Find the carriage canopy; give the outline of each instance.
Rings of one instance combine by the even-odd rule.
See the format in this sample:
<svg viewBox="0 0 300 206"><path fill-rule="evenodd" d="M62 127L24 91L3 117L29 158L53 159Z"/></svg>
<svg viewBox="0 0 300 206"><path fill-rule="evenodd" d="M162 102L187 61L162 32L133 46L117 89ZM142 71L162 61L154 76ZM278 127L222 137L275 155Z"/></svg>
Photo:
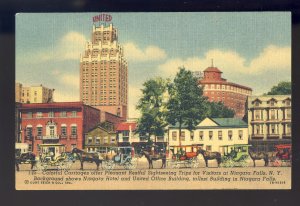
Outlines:
<svg viewBox="0 0 300 206"><path fill-rule="evenodd" d="M63 144L41 144L39 145L40 151L40 153L43 154L48 154L53 153L54 157L56 157L60 155L61 153L65 152L65 145Z"/></svg>

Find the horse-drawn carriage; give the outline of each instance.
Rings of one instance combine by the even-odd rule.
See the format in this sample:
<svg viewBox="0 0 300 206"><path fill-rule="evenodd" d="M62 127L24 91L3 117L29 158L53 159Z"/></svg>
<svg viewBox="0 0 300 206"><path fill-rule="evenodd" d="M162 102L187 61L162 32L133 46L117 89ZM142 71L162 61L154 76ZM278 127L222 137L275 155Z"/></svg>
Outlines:
<svg viewBox="0 0 300 206"><path fill-rule="evenodd" d="M248 166L249 154L249 147L252 145L244 144L236 144L232 145L226 145L220 146L220 147L222 151L221 152L223 155L221 159L221 166L226 167L244 167Z"/></svg>
<svg viewBox="0 0 300 206"><path fill-rule="evenodd" d="M31 164L31 169L33 169L33 168L36 163L36 158L35 154L29 151L28 148L29 147L28 144L24 143L16 143L15 148L15 163L16 169L18 172L20 168L19 167L20 164Z"/></svg>
<svg viewBox="0 0 300 206"><path fill-rule="evenodd" d="M52 168L63 169L69 169L71 166L73 161L72 155L66 152L65 151L65 145L59 144L41 144L39 145L40 149L40 153L39 158L36 163L37 169L41 169L44 170Z"/></svg>
<svg viewBox="0 0 300 206"><path fill-rule="evenodd" d="M124 168L129 170L134 169L137 167L137 159L135 156L135 151L133 147L131 146L125 146L121 147L106 147L100 154L100 159L102 159L102 168L108 170L113 170L116 165L121 166L125 167Z"/></svg>
<svg viewBox="0 0 300 206"><path fill-rule="evenodd" d="M182 146L170 146L170 150L172 154L171 159L169 162L171 168L180 168L181 166L195 168L199 167L199 163L198 156L199 152L198 152L201 147L202 149L202 145L186 145Z"/></svg>
<svg viewBox="0 0 300 206"><path fill-rule="evenodd" d="M273 166L291 166L292 158L292 153L291 148L292 148L291 144L281 144L279 145L275 145L274 149L275 149L274 155L270 158L270 164Z"/></svg>
<svg viewBox="0 0 300 206"><path fill-rule="evenodd" d="M19 167L20 164L31 164L31 169L33 169L33 168L36 163L36 157L34 153L30 152L21 153L17 151L16 150L15 159L16 170L19 171L20 168Z"/></svg>
<svg viewBox="0 0 300 206"><path fill-rule="evenodd" d="M166 159L168 155L168 152L165 144L161 144L152 142L150 142L143 145L138 146L140 147L136 147L137 155L138 153L140 159L144 155L147 160L149 165L149 169L153 169L153 161L162 160L162 164L161 168L166 168Z"/></svg>

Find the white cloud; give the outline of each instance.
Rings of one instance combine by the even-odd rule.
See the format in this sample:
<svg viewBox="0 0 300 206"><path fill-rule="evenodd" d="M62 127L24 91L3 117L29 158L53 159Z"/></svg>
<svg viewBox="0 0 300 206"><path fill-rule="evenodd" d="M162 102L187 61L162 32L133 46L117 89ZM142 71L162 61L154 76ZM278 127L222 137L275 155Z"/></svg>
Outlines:
<svg viewBox="0 0 300 206"><path fill-rule="evenodd" d="M62 90L55 90L54 93L53 98L55 102L68 102L79 101L79 95L78 91L70 92L62 92Z"/></svg>
<svg viewBox="0 0 300 206"><path fill-rule="evenodd" d="M51 72L51 74L56 76L61 74L61 71L58 69L53 69Z"/></svg>
<svg viewBox="0 0 300 206"><path fill-rule="evenodd" d="M199 70L203 70L211 65L211 59L214 59L214 66L220 68L224 73L228 72L229 73L245 74L249 75L260 74L264 72L276 69L281 70L291 70L291 47L280 47L273 45L269 45L256 57L252 59L248 60L249 64L246 63L246 59L240 55L236 52L228 50L212 49L205 53L204 57L193 57L185 59L171 59L164 63L158 66L159 71L166 76L174 75L178 72L178 67L182 66L193 71Z"/></svg>
<svg viewBox="0 0 300 206"><path fill-rule="evenodd" d="M57 58L63 60L70 59L74 59L79 61L80 53L82 53L84 51L87 40L84 35L81 34L77 32L71 31L62 37L59 42L57 48Z"/></svg>
<svg viewBox="0 0 300 206"><path fill-rule="evenodd" d="M88 41L85 36L79 33L74 31L71 31L66 34L51 47L48 47L42 50L39 50L35 52L26 53L18 54L17 56L17 60L18 62L27 64L38 63L46 62L52 60L56 61L59 60L75 60L79 61L80 55L80 54L84 52L86 42Z"/></svg>
<svg viewBox="0 0 300 206"><path fill-rule="evenodd" d="M136 109L136 106L142 94L141 90L140 89L142 88L131 86L133 85L129 85L129 96L128 113L130 118L136 118L140 117L140 113L139 110Z"/></svg>
<svg viewBox="0 0 300 206"><path fill-rule="evenodd" d="M75 89L79 89L79 74L63 74L58 77L60 82L65 85L68 86L70 86Z"/></svg>
<svg viewBox="0 0 300 206"><path fill-rule="evenodd" d="M152 45L151 45L147 47L143 50L138 47L135 43L130 42L124 44L124 51L126 58L130 61L134 61L138 62L145 61L153 61L165 59L167 56L166 52L162 49L156 46Z"/></svg>

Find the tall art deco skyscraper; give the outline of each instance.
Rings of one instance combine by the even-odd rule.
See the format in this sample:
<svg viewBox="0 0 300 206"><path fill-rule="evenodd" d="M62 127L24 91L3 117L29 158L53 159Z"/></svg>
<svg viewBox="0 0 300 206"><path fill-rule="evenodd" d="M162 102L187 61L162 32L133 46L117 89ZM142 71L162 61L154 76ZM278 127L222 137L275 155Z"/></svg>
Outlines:
<svg viewBox="0 0 300 206"><path fill-rule="evenodd" d="M116 115L127 119L128 89L128 69L127 62L124 57L122 46L118 42L118 35L117 30L111 23L108 27L103 25L97 26L93 25L92 40L91 42L87 42L84 53L80 57L80 99L86 104Z"/></svg>

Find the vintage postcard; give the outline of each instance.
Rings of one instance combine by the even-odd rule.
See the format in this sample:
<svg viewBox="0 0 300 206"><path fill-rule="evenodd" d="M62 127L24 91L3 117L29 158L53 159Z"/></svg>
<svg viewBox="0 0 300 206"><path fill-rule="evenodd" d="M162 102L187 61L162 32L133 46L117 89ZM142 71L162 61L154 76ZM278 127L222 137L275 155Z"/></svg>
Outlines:
<svg viewBox="0 0 300 206"><path fill-rule="evenodd" d="M248 189L291 189L292 144L291 85L291 12L209 12L129 13L99 12L95 13L18 13L16 18L15 149L16 190L183 190Z"/></svg>

